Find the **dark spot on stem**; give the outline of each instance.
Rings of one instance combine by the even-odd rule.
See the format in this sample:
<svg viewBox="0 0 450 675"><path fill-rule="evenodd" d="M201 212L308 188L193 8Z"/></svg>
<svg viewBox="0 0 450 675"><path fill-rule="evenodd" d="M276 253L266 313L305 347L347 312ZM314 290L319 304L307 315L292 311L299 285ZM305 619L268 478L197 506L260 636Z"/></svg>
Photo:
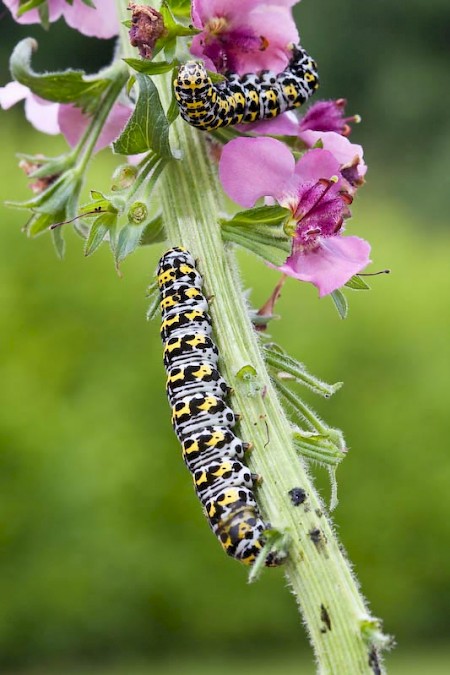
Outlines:
<svg viewBox="0 0 450 675"><path fill-rule="evenodd" d="M329 614L327 610L323 604L321 604L321 611L320 616L321 620L324 624L325 628L321 631L326 633L326 630L331 631L331 620Z"/></svg>
<svg viewBox="0 0 450 675"><path fill-rule="evenodd" d="M311 540L314 544L319 552L323 552L326 544L327 540L325 536L322 531L318 528L314 528L309 531L309 536Z"/></svg>
<svg viewBox="0 0 450 675"><path fill-rule="evenodd" d="M304 489L299 487L293 487L288 493L294 506L298 506L305 502L307 495Z"/></svg>
<svg viewBox="0 0 450 675"><path fill-rule="evenodd" d="M372 647L369 653L368 663L374 674L375 675L381 675L382 671L380 665L377 652L375 648L376 647Z"/></svg>
<svg viewBox="0 0 450 675"><path fill-rule="evenodd" d="M321 509L317 508L315 511L316 514L318 518L322 517L323 513L322 513Z"/></svg>

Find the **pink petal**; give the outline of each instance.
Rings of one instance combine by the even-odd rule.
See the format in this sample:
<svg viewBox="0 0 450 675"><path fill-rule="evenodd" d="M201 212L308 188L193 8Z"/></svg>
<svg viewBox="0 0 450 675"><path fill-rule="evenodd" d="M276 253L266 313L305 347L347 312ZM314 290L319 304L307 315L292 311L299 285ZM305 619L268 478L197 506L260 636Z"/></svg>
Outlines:
<svg viewBox="0 0 450 675"><path fill-rule="evenodd" d="M63 12L66 21L68 25L85 35L105 39L111 38L119 33L119 21L116 9L115 3L110 0L95 0L95 9L87 5L81 0L74 0L73 5L65 4Z"/></svg>
<svg viewBox="0 0 450 675"><path fill-rule="evenodd" d="M316 250L304 253L300 251L292 254L281 267L277 268L284 273L300 280L313 283L318 289L320 298L341 287L354 275L364 269L369 262L370 246L366 241L354 236L345 237L339 236L321 238L319 246Z"/></svg>
<svg viewBox="0 0 450 675"><path fill-rule="evenodd" d="M341 166L351 164L356 157L360 159L359 171L357 172L362 176L366 174L367 167L363 161L363 149L361 145L351 143L348 138L335 132L320 132L307 130L299 134L300 138L309 146L313 146L318 140L322 141L323 148L331 152L338 161Z"/></svg>
<svg viewBox="0 0 450 675"><path fill-rule="evenodd" d="M316 148L308 151L301 157L296 166L295 173L301 180L301 182L313 181L314 182L322 178L330 179L334 176L339 176L340 164L331 152L320 148Z"/></svg>
<svg viewBox="0 0 450 675"><path fill-rule="evenodd" d="M4 3L11 12L14 18L18 23L23 24L40 23L40 19L38 10L34 9L27 12L19 18L17 18L17 13L19 6L19 0L4 0ZM48 6L49 16L49 21L53 22L59 19L63 12L66 5L65 0L49 0Z"/></svg>
<svg viewBox="0 0 450 675"><path fill-rule="evenodd" d="M30 93L30 94L25 100L25 115L27 120L38 130L46 134L55 135L60 133L58 121L58 115L60 104L47 101L40 98Z"/></svg>
<svg viewBox="0 0 450 675"><path fill-rule="evenodd" d="M297 29L291 13L283 9L268 5L263 5L248 15L248 28L255 36L263 36L268 43L267 49L246 53L242 53L239 65L239 73L243 74L247 72L257 72L264 69L272 70L276 73L283 71L287 66L290 58L289 45L298 43L299 38Z"/></svg>
<svg viewBox="0 0 450 675"><path fill-rule="evenodd" d="M290 150L282 143L272 138L238 138L229 142L223 149L219 166L219 174L224 189L228 196L239 204L245 207L252 207L260 197L271 196L277 199L281 197L284 187L294 173L295 162Z"/></svg>
<svg viewBox="0 0 450 675"><path fill-rule="evenodd" d="M21 100L25 99L31 95L29 88L17 82L14 81L7 83L4 87L0 87L0 105L4 110L8 109L14 105Z"/></svg>
<svg viewBox="0 0 450 675"><path fill-rule="evenodd" d="M61 131L64 135L68 143L73 147L77 144L85 130L91 119L75 106L68 104L60 105L59 118L59 123ZM97 152L106 147L119 136L132 113L132 109L124 104L118 103L113 106L95 146L94 151Z"/></svg>

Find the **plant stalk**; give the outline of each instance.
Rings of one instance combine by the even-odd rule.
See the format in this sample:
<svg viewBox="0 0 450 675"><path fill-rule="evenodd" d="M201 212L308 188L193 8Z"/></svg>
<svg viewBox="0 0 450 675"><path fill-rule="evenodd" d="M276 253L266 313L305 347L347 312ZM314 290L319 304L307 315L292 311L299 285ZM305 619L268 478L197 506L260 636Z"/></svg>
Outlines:
<svg viewBox="0 0 450 675"><path fill-rule="evenodd" d="M341 550L324 505L314 488L308 473L293 444L291 426L279 401L266 369L256 334L249 317L232 246L223 242L219 224L222 190L217 178L215 165L209 156L206 136L178 118L171 128L172 146L181 149L183 159L170 161L159 179L158 190L169 247L184 245L194 256L204 280L204 294L209 298L213 329L221 357L220 367L233 392L230 405L242 415L238 432L245 441L252 441L254 448L248 461L251 470L263 476L262 485L257 488L257 497L264 518L275 528L290 535L289 555L285 565L285 572L297 600L315 653L320 674L351 675L371 675L384 672L378 660L373 640L378 631L378 624L370 615L347 560ZM158 76L154 79L159 89L163 107L167 110L171 100L171 82L168 76ZM248 364L255 369L260 387L251 389L237 374ZM300 506L294 506L288 492L297 487L303 488L307 498Z"/></svg>
<svg viewBox="0 0 450 675"><path fill-rule="evenodd" d="M253 442L254 448L248 463L252 471L262 475L263 482L256 492L262 512L272 527L290 533L291 543L286 568L286 574L300 607L317 659L319 673L346 675L375 673L369 661L371 647L363 636L361 626L370 617L348 563L341 550L321 499L315 491L308 474L293 445L291 426L281 406L266 369L257 338L248 314L232 246L223 243L218 223L222 192L213 164L209 156L205 137L179 119L173 125L173 139L183 153L183 160L169 163L160 179L159 192L169 246L183 245L194 255L203 278L205 295L211 298L210 309L216 339L221 356L220 365L226 379L233 389L232 406L241 413L240 432L244 440ZM235 376L247 364L256 370L260 385L260 392L250 396L247 386ZM294 508L288 494L293 487L301 487L307 492L307 499L303 505ZM166 107L170 101L167 81L161 96Z"/></svg>

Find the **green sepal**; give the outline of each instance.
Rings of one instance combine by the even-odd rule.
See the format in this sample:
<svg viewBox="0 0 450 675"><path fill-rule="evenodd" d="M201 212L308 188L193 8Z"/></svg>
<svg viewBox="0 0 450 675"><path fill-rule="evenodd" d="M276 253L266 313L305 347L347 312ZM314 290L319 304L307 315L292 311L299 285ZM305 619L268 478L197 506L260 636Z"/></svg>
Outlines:
<svg viewBox="0 0 450 675"><path fill-rule="evenodd" d="M65 251L65 244L63 236L63 232L61 227L51 230L51 236L54 247L57 256L61 261L64 257Z"/></svg>
<svg viewBox="0 0 450 675"><path fill-rule="evenodd" d="M141 238L146 227L146 224L138 225L127 224L119 230L117 241L114 251L114 256L117 269L121 262L139 246Z"/></svg>
<svg viewBox="0 0 450 675"><path fill-rule="evenodd" d="M92 76L86 76L82 71L68 70L61 72L39 74L34 72L31 67L31 53L37 49L37 42L31 38L26 38L17 44L10 58L10 68L13 78L20 83L28 87L35 94L46 100L63 103L74 103L80 106L85 111L92 112L97 108L99 98L110 83L109 79Z"/></svg>
<svg viewBox="0 0 450 675"><path fill-rule="evenodd" d="M160 296L158 284L155 280L147 289L146 296L149 300L149 307L146 314L146 317L149 321L153 319L158 315L159 317Z"/></svg>
<svg viewBox="0 0 450 675"><path fill-rule="evenodd" d="M337 311L341 319L345 319L348 314L348 302L346 298L342 292L338 289L330 294Z"/></svg>
<svg viewBox="0 0 450 675"><path fill-rule="evenodd" d="M142 234L140 241L140 246L145 246L164 241L166 238L162 214L158 214L157 216L147 223Z"/></svg>
<svg viewBox="0 0 450 675"><path fill-rule="evenodd" d="M236 213L230 220L220 219L223 238L227 241L231 241L251 251L276 266L282 265L291 251L291 239L284 233L284 225L291 216L290 210L277 205L254 208Z"/></svg>
<svg viewBox="0 0 450 675"><path fill-rule="evenodd" d="M33 238L46 231L58 220L64 220L64 212L59 215L54 216L53 214L36 212L31 217L24 227L23 229L30 238Z"/></svg>
<svg viewBox="0 0 450 675"><path fill-rule="evenodd" d="M85 257L92 255L97 249L103 241L109 231L115 227L117 220L117 214L110 212L105 213L100 213L94 221L91 227L85 244L84 253Z"/></svg>
<svg viewBox="0 0 450 675"><path fill-rule="evenodd" d="M166 0L165 4L167 5L175 16L184 17L190 19L191 11L191 0Z"/></svg>
<svg viewBox="0 0 450 675"><path fill-rule="evenodd" d="M168 72L174 68L174 62L162 61L151 61L143 59L133 58L124 58L123 60L132 68L137 72L142 73L148 75L153 75L162 74Z"/></svg>
<svg viewBox="0 0 450 675"><path fill-rule="evenodd" d="M75 216L78 199L82 184L82 180L75 170L69 170L59 177L45 190L28 201L22 202L5 202L6 205L18 208L31 208L43 213L51 214L55 215L65 213L67 218L71 218Z"/></svg>
<svg viewBox="0 0 450 675"><path fill-rule="evenodd" d="M192 37L202 32L201 30L193 27L192 24L187 24L178 22L175 17L176 12L174 12L171 4L165 0L162 0L160 10L166 31L166 33L162 40L166 39L166 43L164 47L167 51L167 43L172 41L175 42L177 37Z"/></svg>
<svg viewBox="0 0 450 675"><path fill-rule="evenodd" d="M17 18L22 17L26 13L33 9L37 8L47 2L47 0L19 0L19 6L17 10Z"/></svg>
<svg viewBox="0 0 450 675"><path fill-rule="evenodd" d="M350 280L346 282L345 286L353 290L370 290L370 286L358 275L353 275Z"/></svg>
<svg viewBox="0 0 450 675"><path fill-rule="evenodd" d="M313 433L301 430L295 430L293 433L293 442L300 455L308 459L316 462L322 465L331 466L336 466L346 457L346 452L344 448L334 442L329 435Z"/></svg>
<svg viewBox="0 0 450 675"><path fill-rule="evenodd" d="M167 159L172 157L169 141L169 125L161 104L157 89L150 78L145 75L139 73L135 75L139 86L139 95L134 111L125 128L119 137L113 144L115 153L128 155L141 153L151 149L160 156Z"/></svg>
<svg viewBox="0 0 450 675"><path fill-rule="evenodd" d="M276 376L283 380L291 379L306 386L315 393L328 398L341 388L343 383L339 382L334 384L325 383L308 372L304 364L294 359L280 347L273 343L268 343L264 345L264 354L267 364L276 371ZM288 377L282 377L285 373Z"/></svg>
<svg viewBox="0 0 450 675"><path fill-rule="evenodd" d="M47 1L46 3L39 6L38 9L39 20L44 30L49 30L50 26L49 9Z"/></svg>
<svg viewBox="0 0 450 675"><path fill-rule="evenodd" d="M47 157L39 155L30 155L23 153L18 153L17 158L37 167L32 171L27 173L27 178L45 178L51 176L56 176L61 174L75 165L73 154L71 151L55 157Z"/></svg>

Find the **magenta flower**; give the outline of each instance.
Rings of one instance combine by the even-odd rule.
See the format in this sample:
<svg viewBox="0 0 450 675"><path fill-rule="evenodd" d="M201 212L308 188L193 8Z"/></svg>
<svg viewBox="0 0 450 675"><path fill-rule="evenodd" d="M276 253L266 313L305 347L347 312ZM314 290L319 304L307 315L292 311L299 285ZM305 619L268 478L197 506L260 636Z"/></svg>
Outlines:
<svg viewBox="0 0 450 675"><path fill-rule="evenodd" d="M221 72L232 71L241 74L268 69L280 72L286 67L290 57L289 46L298 42L298 33L290 9L297 0L274 0L267 2L256 0L192 0L192 18L194 26L203 31L192 39L191 53L203 59L209 69Z"/></svg>
<svg viewBox="0 0 450 675"><path fill-rule="evenodd" d="M352 193L364 183L364 179L367 169L363 156L363 149L361 145L351 143L347 137L351 130L349 122L359 122L359 116L344 117L346 100L342 99L334 101L320 101L312 105L303 117L299 117L293 112L289 112L271 120L266 120L246 126L245 131L258 134L298 136L308 148L313 148L319 141L325 150L331 152L340 163L340 173L346 182L346 188ZM244 130L243 125L238 125L238 129Z"/></svg>
<svg viewBox="0 0 450 675"><path fill-rule="evenodd" d="M40 98L31 92L29 88L17 82L11 82L0 88L0 107L8 109L21 100L25 100L25 114L28 121L41 132L54 135L60 133L64 135L69 145L73 147L77 144L89 123L90 118L74 105L53 103ZM97 152L106 147L120 135L132 112L132 108L117 102L113 107L108 117L93 151Z"/></svg>
<svg viewBox="0 0 450 675"><path fill-rule="evenodd" d="M74 0L70 2L66 0L48 0L49 22L56 22L62 15L69 26L88 36L107 39L117 35L119 31L119 22L114 2L110 0L95 0L95 9L82 0ZM16 21L23 24L40 23L38 9L32 9L18 18L17 14L20 4L20 0L4 0L4 4L8 7Z"/></svg>
<svg viewBox="0 0 450 675"><path fill-rule="evenodd" d="M352 198L345 189L344 181L340 174L340 164L330 151L316 148L305 153L297 164L288 148L279 141L269 138L237 138L228 143L223 150L219 168L219 173L225 192L235 201L245 207L252 207L260 197L270 197L291 211L292 217L289 229L292 234L292 252L283 265L277 268L282 272L297 279L313 283L318 289L321 297L334 291L343 285L369 263L370 244L356 236L343 236L343 221L350 215L349 208Z"/></svg>

